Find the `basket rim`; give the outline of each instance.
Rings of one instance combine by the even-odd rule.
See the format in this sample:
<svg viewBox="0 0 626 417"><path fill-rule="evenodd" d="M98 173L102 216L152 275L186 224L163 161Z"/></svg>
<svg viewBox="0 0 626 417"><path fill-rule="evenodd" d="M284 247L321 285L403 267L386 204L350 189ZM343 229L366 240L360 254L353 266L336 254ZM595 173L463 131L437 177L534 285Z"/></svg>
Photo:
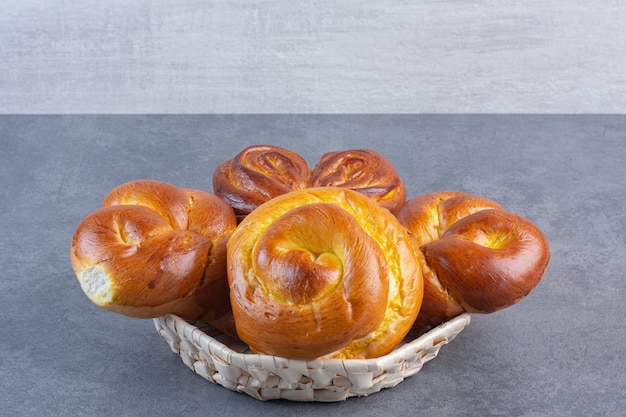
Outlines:
<svg viewBox="0 0 626 417"><path fill-rule="evenodd" d="M438 356L440 348L452 341L470 322L470 315L465 313L420 334L413 329L392 352L376 358L360 359L332 358L321 358L310 360L287 358L250 352L249 346L240 340L231 337L201 321L188 321L171 314L154 319L154 324L159 334L167 340L172 351L178 354L185 365L207 380L231 390L241 392L260 400L286 399L292 401L311 401L328 402L341 401L351 397L369 395L386 388L392 388L407 378L419 372L423 365Z"/></svg>
<svg viewBox="0 0 626 417"><path fill-rule="evenodd" d="M296 359L260 353L238 352L225 343L221 342L214 337L206 333L204 329L214 329L217 334L224 334L208 325L201 328L194 321L190 321L173 314L168 314L154 319L154 321L169 322L174 325L178 333L183 335L194 343L204 346L212 351L219 351L225 357L232 358L237 357L242 360L253 357L262 361L270 359L288 361L293 364L299 363L308 365L321 363L331 365L358 363L369 367L373 367L380 362L391 358L402 357L421 348L437 344L439 340L447 342L454 337L470 324L471 318L470 313L464 313L451 319L416 336L413 332L409 332L402 342L387 354L378 357L365 359L347 358L332 358ZM450 334L455 335L450 338Z"/></svg>

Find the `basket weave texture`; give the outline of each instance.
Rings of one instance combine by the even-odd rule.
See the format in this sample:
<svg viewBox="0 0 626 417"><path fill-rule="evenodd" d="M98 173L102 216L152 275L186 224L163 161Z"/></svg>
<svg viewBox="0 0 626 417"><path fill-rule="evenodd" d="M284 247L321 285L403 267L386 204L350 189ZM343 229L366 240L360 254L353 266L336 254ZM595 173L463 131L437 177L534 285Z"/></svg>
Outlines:
<svg viewBox="0 0 626 417"><path fill-rule="evenodd" d="M425 363L436 357L441 347L448 343L470 323L470 314L460 315L421 335L410 334L395 350L384 356L372 359L338 359L296 360L267 355L250 353L248 346L203 323L190 323L172 314L153 319L159 334L165 338L173 352L179 355L184 363L197 374L209 381L234 391L244 393L260 400L282 399L305 402L317 401L324 402L343 401L350 397L365 396L396 385L419 371Z"/></svg>

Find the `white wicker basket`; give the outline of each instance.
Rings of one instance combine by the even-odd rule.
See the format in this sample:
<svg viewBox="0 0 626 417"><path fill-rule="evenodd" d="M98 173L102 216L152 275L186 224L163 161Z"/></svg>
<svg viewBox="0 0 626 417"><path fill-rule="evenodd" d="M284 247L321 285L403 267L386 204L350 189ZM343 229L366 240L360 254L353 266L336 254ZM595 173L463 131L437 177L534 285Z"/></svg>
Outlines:
<svg viewBox="0 0 626 417"><path fill-rule="evenodd" d="M250 353L248 346L203 323L191 323L173 315L167 315L153 320L159 334L165 338L173 352L177 353L186 365L196 373L209 381L234 391L242 392L260 400L284 399L294 401L317 401L326 402L341 401L353 396L365 396L396 385L419 371L425 363L436 357L441 347L449 342L470 323L470 314L463 314L421 335L410 334L395 350L385 356L373 359L355 359L293 360L280 357Z"/></svg>

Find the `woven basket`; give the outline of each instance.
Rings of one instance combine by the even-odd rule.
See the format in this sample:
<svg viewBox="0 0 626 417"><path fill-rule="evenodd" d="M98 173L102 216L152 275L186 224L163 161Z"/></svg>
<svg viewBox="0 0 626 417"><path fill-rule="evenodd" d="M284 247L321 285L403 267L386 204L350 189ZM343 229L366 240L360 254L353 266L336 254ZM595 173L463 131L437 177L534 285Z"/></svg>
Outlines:
<svg viewBox="0 0 626 417"><path fill-rule="evenodd" d="M248 346L203 323L191 323L173 315L167 315L153 320L159 334L165 338L173 352L179 355L185 364L196 373L209 381L234 391L242 392L260 400L284 399L294 401L317 401L326 402L341 401L353 396L365 396L396 385L419 371L425 363L436 357L441 347L449 342L470 323L470 314L463 314L421 335L411 334L391 353L375 359L353 359L293 360L280 357L251 353Z"/></svg>

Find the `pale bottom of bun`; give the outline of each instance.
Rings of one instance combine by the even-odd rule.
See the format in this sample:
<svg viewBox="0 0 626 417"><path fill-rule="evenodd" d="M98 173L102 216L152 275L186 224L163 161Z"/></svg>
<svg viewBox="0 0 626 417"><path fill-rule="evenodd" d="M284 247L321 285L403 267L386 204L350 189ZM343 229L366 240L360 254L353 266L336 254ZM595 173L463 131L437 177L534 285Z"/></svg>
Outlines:
<svg viewBox="0 0 626 417"><path fill-rule="evenodd" d="M110 305L114 297L113 283L106 272L96 267L91 267L86 269L85 269L79 278L81 288L91 301L100 306Z"/></svg>
<svg viewBox="0 0 626 417"><path fill-rule="evenodd" d="M139 318L153 318L161 316L174 311L176 306L181 300L176 300L156 306L137 306L125 305L116 303L117 289L116 291L115 282L106 271L96 266L85 268L78 276L80 285L82 290L93 303L104 309L130 317Z"/></svg>
<svg viewBox="0 0 626 417"><path fill-rule="evenodd" d="M93 303L103 309L135 318L154 318L169 314L173 314L187 320L193 321L197 320L206 322L213 327L234 338L238 338L235 328L232 310L222 311L218 317L214 310L205 310L196 303L192 298L174 300L157 306L138 306L122 305L115 302L117 293L114 281L106 271L96 266L85 268L79 275L79 282L82 290Z"/></svg>

